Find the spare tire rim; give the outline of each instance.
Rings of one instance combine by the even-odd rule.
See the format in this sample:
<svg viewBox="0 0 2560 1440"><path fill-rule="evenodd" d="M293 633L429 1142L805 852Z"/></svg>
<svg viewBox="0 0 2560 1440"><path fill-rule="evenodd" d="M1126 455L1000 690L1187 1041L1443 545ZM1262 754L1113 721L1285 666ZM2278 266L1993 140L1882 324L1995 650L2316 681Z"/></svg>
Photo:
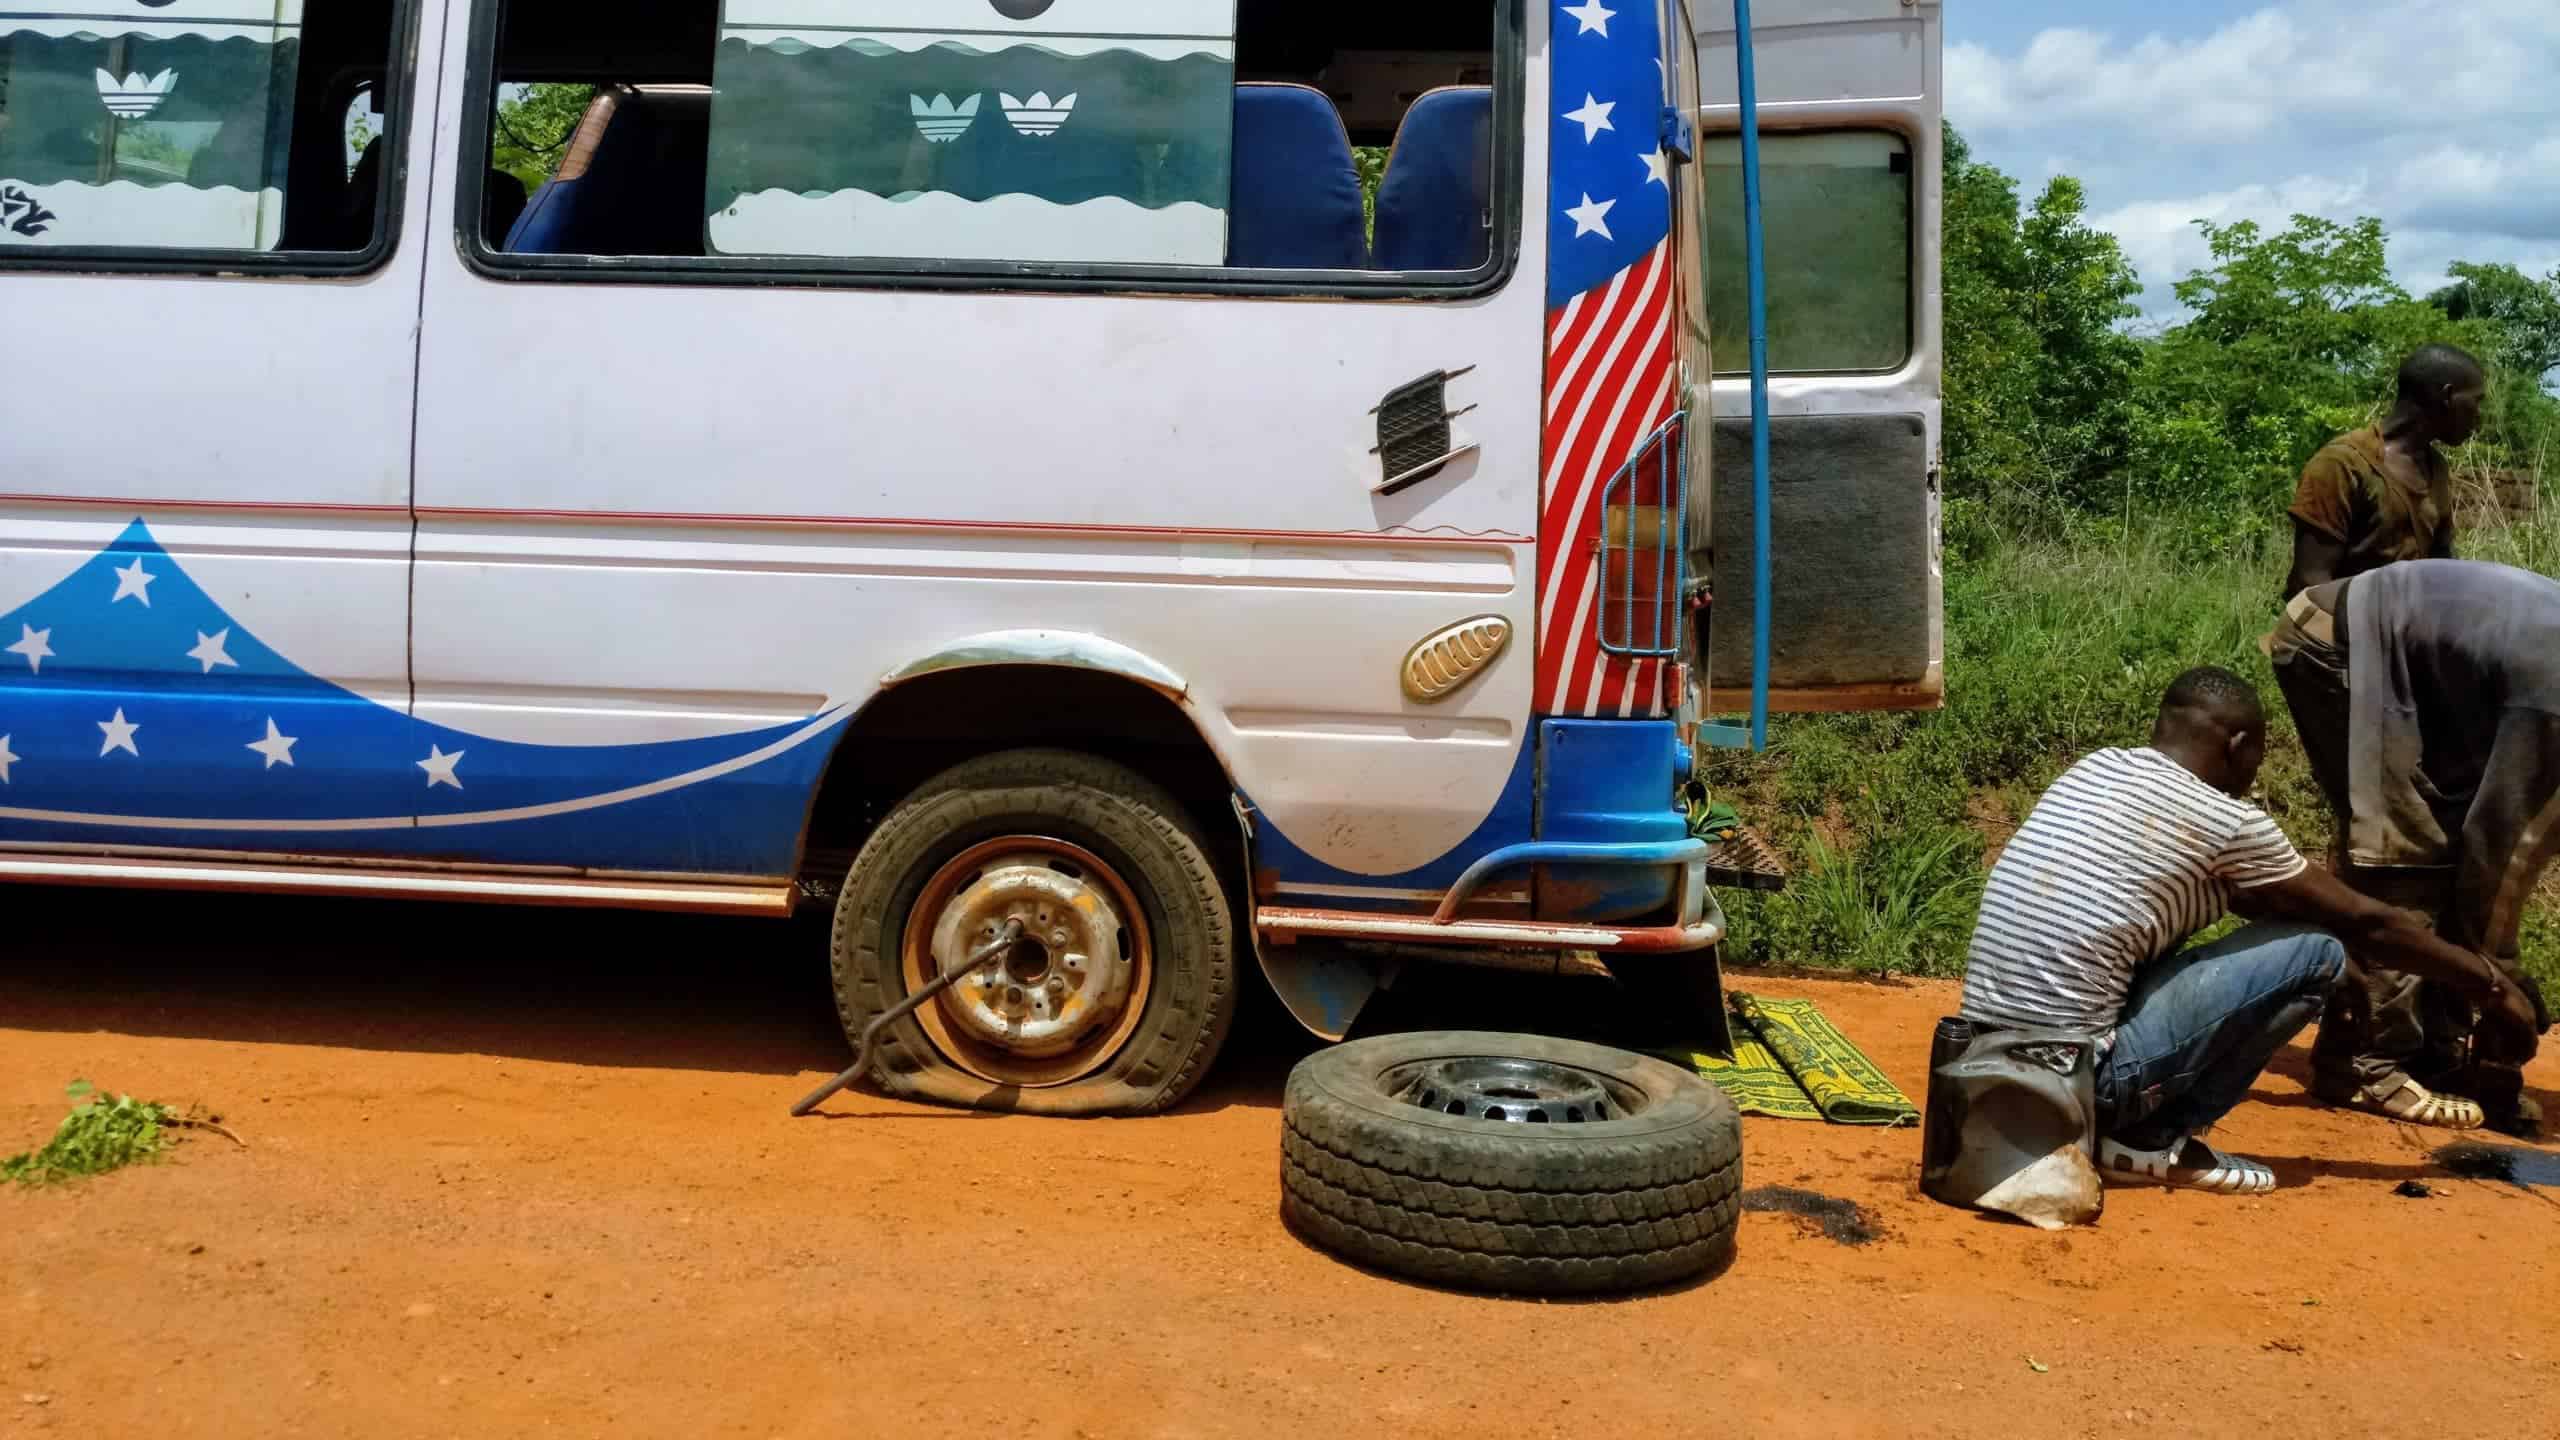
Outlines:
<svg viewBox="0 0 2560 1440"><path fill-rule="evenodd" d="M1416 1062L1394 1067L1381 1076L1381 1084L1391 1098L1441 1114L1513 1124L1582 1124L1629 1118L1647 1106L1642 1091L1594 1071L1555 1062L1504 1056L1455 1056Z"/></svg>
<svg viewBox="0 0 2560 1440"><path fill-rule="evenodd" d="M1124 879L1098 856L1067 841L1019 834L973 845L943 864L927 882L908 917L900 949L901 977L910 994L1020 920L1021 936L1003 954L917 1012L917 1020L942 1055L964 1071L999 1084L1041 1089L1070 1084L1099 1070L1126 1044L1143 1014L1152 982L1152 952L1143 910Z"/></svg>

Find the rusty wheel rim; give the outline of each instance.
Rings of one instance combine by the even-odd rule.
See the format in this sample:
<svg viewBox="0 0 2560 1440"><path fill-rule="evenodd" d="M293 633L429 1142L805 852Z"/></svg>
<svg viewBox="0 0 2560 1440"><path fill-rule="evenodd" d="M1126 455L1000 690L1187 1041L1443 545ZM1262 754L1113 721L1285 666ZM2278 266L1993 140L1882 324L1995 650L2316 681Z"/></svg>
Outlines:
<svg viewBox="0 0 2560 1440"><path fill-rule="evenodd" d="M1028 1089L1074 1084L1101 1069L1128 1043L1144 1013L1154 971L1149 927L1135 894L1115 869L1088 850L1052 837L1016 834L975 844L944 863L924 885L908 915L899 951L902 988L911 994L1000 932L1009 919L1023 922L1023 935L1006 955L950 989L915 1015L930 1041L948 1062L984 1080Z"/></svg>

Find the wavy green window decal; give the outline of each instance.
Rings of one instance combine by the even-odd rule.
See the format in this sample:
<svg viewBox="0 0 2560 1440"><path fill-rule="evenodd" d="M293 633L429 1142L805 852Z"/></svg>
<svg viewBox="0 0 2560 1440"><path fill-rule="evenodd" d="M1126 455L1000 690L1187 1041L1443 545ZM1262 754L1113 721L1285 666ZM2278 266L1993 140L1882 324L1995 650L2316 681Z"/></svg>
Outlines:
<svg viewBox="0 0 2560 1440"><path fill-rule="evenodd" d="M0 246L146 246L158 248L272 250L279 241L301 26L302 0L188 0L180 7L140 0L0 0Z"/></svg>
<svg viewBox="0 0 2560 1440"><path fill-rule="evenodd" d="M1225 259L1234 93L1234 0L726 0L716 66L708 175L709 247L713 253L869 258L1218 265Z"/></svg>

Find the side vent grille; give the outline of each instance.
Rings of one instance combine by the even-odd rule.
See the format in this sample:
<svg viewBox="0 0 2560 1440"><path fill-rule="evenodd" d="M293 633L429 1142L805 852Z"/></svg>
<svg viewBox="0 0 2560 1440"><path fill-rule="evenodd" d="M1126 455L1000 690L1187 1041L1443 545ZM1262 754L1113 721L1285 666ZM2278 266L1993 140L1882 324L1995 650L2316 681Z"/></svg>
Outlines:
<svg viewBox="0 0 2560 1440"><path fill-rule="evenodd" d="M1446 389L1449 382L1471 372L1472 366L1455 371L1439 371L1392 390L1371 413L1376 416L1378 441L1372 452L1381 458L1382 478L1373 493L1389 496L1440 473L1447 464L1479 448L1473 444L1455 445L1451 422L1478 407L1471 405L1452 412L1447 406Z"/></svg>
<svg viewBox="0 0 2560 1440"><path fill-rule="evenodd" d="M1456 623L1424 639L1410 651L1403 666L1402 683L1405 695L1417 703L1430 704L1448 697L1490 666L1506 647L1514 628L1504 616L1487 615Z"/></svg>

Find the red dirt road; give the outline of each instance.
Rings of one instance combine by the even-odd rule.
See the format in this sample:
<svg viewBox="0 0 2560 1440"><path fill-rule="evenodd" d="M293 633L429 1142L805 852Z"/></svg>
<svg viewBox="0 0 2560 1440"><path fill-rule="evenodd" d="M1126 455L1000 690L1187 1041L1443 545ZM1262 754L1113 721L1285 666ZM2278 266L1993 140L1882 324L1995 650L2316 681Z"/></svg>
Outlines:
<svg viewBox="0 0 2560 1440"><path fill-rule="evenodd" d="M49 1192L0 1191L0 1435L63 1436L1148 1436L2251 1435L2560 1436L2560 1191L2449 1178L2424 1153L2443 1138L2307 1104L2292 1051L2221 1137L2277 1166L2287 1188L2255 1202L2118 1189L2100 1227L2056 1236L1936 1207L1913 1190L1919 1136L1750 1120L1746 1183L1795 1185L1864 1204L1885 1236L1851 1249L1771 1213L1746 1216L1736 1264L1707 1285L1625 1301L1551 1305L1444 1294L1349 1269L1293 1239L1276 1221L1277 1100L1296 1042L1250 1026L1200 1099L1160 1120L1084 1123L973 1117L848 1096L823 1120L786 1120L787 1103L845 1055L821 985L820 930L734 922L13 890L0 981L0 1149L41 1140L72 1077L219 1111L252 1148L194 1139L171 1162ZM1913 1091L1950 987L1759 980L1766 992L1810 995ZM1441 978L1519 1026L1591 997L1587 983ZM2533 1072L2545 1105L2560 1112L2560 1062ZM2408 1177L2441 1187L2426 1201L2391 1194Z"/></svg>

